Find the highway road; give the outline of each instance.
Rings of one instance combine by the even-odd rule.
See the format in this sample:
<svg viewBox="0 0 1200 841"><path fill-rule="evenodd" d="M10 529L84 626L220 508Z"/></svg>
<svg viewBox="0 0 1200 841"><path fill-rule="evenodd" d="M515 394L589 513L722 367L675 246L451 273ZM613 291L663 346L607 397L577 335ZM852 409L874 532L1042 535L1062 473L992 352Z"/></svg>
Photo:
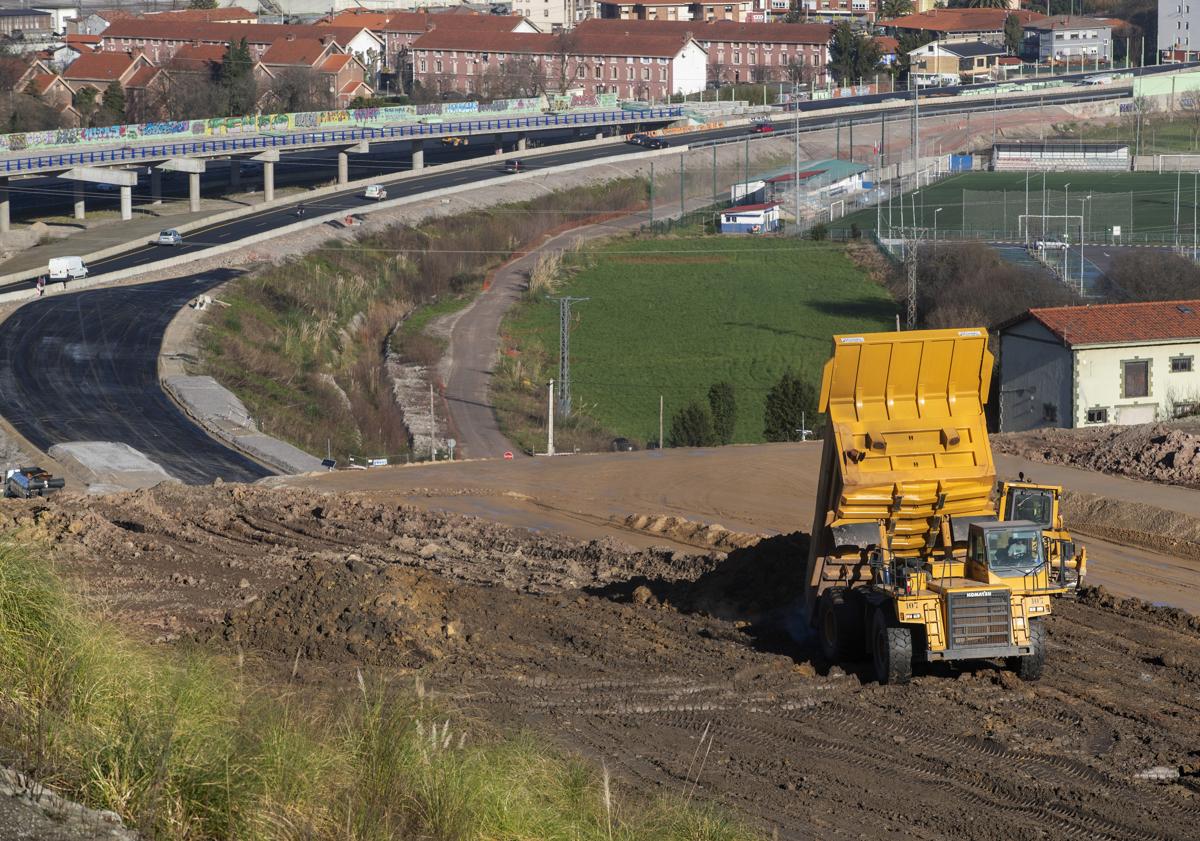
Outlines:
<svg viewBox="0 0 1200 841"><path fill-rule="evenodd" d="M195 425L159 387L158 356L165 327L188 300L230 279L236 272L221 270L159 283L89 291L40 299L18 308L0 328L0 390L5 418L36 447L45 450L57 443L72 441L119 441L136 448L185 483L207 483L218 477L228 481L252 481L272 473L268 469L218 442Z"/></svg>

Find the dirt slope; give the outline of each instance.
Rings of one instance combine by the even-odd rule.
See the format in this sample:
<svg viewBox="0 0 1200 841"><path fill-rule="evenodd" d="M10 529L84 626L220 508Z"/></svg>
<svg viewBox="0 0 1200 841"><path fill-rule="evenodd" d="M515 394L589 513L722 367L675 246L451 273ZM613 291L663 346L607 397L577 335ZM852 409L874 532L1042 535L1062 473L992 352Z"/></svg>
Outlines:
<svg viewBox="0 0 1200 841"><path fill-rule="evenodd" d="M1042 683L1026 685L993 666L925 673L908 687L881 687L815 659L794 605L805 545L804 535L778 536L712 555L627 550L606 541L579 542L401 506L362 495L227 486L211 488L164 488L101 499L61 498L45 503L15 503L0 510L54 546L56 555L120 616L156 635L196 635L230 651L235 643L290 665L300 649L301 672L312 679L361 666L404 672L419 667L428 689L492 720L526 726L609 763L629 786L688 791L732 805L784 838L1007 839L1011 838L1192 839L1200 812L1200 625L1194 617L1089 591L1080 603L1061 603L1050 623L1051 667ZM1137 774L1159 766L1165 783L1137 779Z"/></svg>

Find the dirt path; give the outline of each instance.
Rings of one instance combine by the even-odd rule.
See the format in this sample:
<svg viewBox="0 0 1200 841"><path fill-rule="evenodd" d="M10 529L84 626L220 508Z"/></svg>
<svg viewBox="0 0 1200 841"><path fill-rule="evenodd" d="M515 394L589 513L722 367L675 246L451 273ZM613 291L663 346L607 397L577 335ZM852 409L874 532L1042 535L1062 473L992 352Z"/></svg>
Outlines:
<svg viewBox="0 0 1200 841"><path fill-rule="evenodd" d="M810 530L821 446L817 443L706 448L529 459L518 465L497 461L395 468L296 478L288 482L321 489L364 490L428 508L474 515L531 529L560 532L584 539L615 538L635 547L666 545L693 547L697 544L668 533L632 529L626 521L630 515L661 514L721 525L733 531L776 534ZM1117 592L1172 605L1200 614L1200 558L1129 547L1085 533L1083 540L1089 551L1089 581ZM1131 502L1152 500L1173 510L1200 513L1200 492L1028 461L1011 456L997 456L999 476L1015 478L1021 470L1041 481L1060 482L1070 491L1100 494Z"/></svg>

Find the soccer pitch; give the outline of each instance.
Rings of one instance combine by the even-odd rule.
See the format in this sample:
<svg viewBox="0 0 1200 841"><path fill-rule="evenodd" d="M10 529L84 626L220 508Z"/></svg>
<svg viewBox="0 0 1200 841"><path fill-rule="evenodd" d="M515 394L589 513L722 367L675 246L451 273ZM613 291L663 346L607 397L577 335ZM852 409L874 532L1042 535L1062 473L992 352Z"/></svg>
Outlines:
<svg viewBox="0 0 1200 841"><path fill-rule="evenodd" d="M1084 229L1086 242L1175 243L1178 217L1178 242L1190 244L1200 224L1200 177L1195 173L1108 173L1074 172L1047 173L977 172L954 176L912 192L885 200L878 213L874 207L856 212L834 222L832 227L848 230L853 223L861 229L875 229L878 218L882 235L914 224L931 232L936 224L939 237L954 238L966 237L1003 241L1020 241L1029 236L1069 234L1072 240Z"/></svg>

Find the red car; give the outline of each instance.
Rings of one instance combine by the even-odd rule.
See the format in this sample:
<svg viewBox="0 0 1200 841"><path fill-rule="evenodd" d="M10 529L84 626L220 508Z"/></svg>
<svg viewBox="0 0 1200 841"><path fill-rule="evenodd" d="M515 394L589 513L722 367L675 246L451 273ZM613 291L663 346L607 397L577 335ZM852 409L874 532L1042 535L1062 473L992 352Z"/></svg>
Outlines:
<svg viewBox="0 0 1200 841"><path fill-rule="evenodd" d="M773 133L775 129L773 125L769 123L760 123L755 125L751 128L750 133L755 134Z"/></svg>

